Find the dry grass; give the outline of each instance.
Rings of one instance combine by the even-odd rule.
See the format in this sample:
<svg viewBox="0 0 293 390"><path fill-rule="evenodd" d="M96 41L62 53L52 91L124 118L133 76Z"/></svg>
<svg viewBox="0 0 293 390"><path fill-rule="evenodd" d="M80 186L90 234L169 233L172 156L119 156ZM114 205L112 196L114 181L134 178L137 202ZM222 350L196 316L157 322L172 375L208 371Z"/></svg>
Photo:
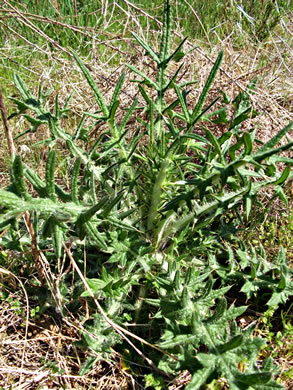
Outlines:
<svg viewBox="0 0 293 390"><path fill-rule="evenodd" d="M74 347L73 343L79 339L78 326L70 326L59 321L49 312L28 320L28 331L25 335L24 313L27 308L22 305L21 291L17 291L16 286L11 285L12 292L6 289L1 290L6 293L6 299L1 301L0 324L0 384L4 390L12 388L25 389L43 389L47 388L54 389L64 388L69 389L87 389L91 387L98 389L120 389L137 388L130 385L135 383L129 374L119 368L119 361L98 363L84 378L79 376L80 363L84 361L86 353L79 349Z"/></svg>
<svg viewBox="0 0 293 390"><path fill-rule="evenodd" d="M292 91L293 75L287 72L281 65L281 60L276 58L264 67L258 68L258 57L260 53L252 48L242 53L235 52L232 46L225 45L225 58L209 96L210 101L218 95L220 90L225 91L232 102L240 91L244 91L249 82L256 76L260 79L255 92L251 98L254 108L260 113L256 118L246 121L247 128L256 127L257 131L257 137L263 141L267 140L285 126L293 119L292 106L293 96ZM61 64L57 55L49 63L49 67L42 67L39 76L45 88L54 89L48 104L54 104L54 95L58 93L60 104L64 103L67 97L72 94L70 106L73 112L70 121L70 128L66 127L66 131L72 132L81 116L83 111L95 113L97 109L96 103L87 83L82 76L78 67L70 60L65 60L60 52ZM136 85L130 80L137 79L137 75L132 74L124 64L114 68L110 67L95 60L85 60L85 61L106 101L110 99L116 84L122 72L126 71L127 75L121 95L121 105L120 114L129 107L135 97L141 98L141 105L145 104L138 93ZM213 54L207 54L202 48L198 48L187 56L179 78L180 82L195 80L195 85L190 87L192 91L188 97L191 106L199 95L218 52L215 47ZM44 147L32 148L33 144L48 137L46 130L20 138L16 143L17 151L22 154L23 158L43 170L44 156L45 151ZM131 54L123 58L123 63L130 63L146 73L151 77L155 76L152 60L144 55L143 51L138 49L136 55ZM1 149L5 151L0 157L0 182L7 182L7 167L6 142L3 138ZM26 129L23 118L14 120L12 128L15 137ZM277 66L279 60L279 74L275 75L272 82L273 69ZM95 139L102 130L98 127L91 134ZM220 132L226 130L222 126L213 126L215 132ZM197 42L187 42L186 50L192 47ZM170 71L170 76L175 72L176 64ZM31 86L36 94L37 84ZM132 125L130 120L128 127ZM169 98L174 98L175 94Z"/></svg>
<svg viewBox="0 0 293 390"><path fill-rule="evenodd" d="M264 140L283 127L292 119L292 108L293 96L292 91L293 73L284 68L280 57L275 57L267 61L266 66L259 66L261 56L265 55L269 49L258 50L252 47L242 52L235 51L228 43L224 43L225 57L211 94L210 100L221 90L225 91L232 101L239 92L244 90L249 82L257 75L259 82L255 94L252 99L255 108L261 115L253 122L258 128L258 137ZM78 67L70 59L66 61L60 52L47 61L48 66L41 66L38 61L32 69L39 69L38 78L43 83L44 87L51 88L59 95L61 104L72 93L71 107L76 115L80 116L83 111L96 112L96 104L86 81L82 78ZM138 76L133 74L123 65L129 63L144 71L150 77L154 76L154 70L152 60L144 55L143 51L136 47L136 54L132 53L121 58L122 65L112 68L106 63L100 63L98 53L93 52L92 60L84 59L104 97L111 96L117 81L123 71L127 71L127 76L121 96L121 108L127 108L138 94L136 85L130 81ZM183 82L195 79L196 83L189 95L189 102L196 100L206 79L215 57L220 48L214 48L212 54L208 54L200 47L185 58L185 62L178 80ZM15 125L15 135L23 130L23 124L20 120ZM33 140L40 140L38 135L28 137L31 146ZM186 50L192 47L196 42L189 41L186 45ZM293 52L287 54L293 59ZM50 102L54 103L54 93ZM31 87L36 88L35 82ZM71 124L74 126L74 119Z"/></svg>
<svg viewBox="0 0 293 390"><path fill-rule="evenodd" d="M74 347L74 342L79 340L82 327L79 323L60 322L49 312L28 320L28 333L25 335L24 312L27 308L22 302L22 295L12 283L11 288L12 292L6 288L1 289L6 296L5 300L1 300L0 319L0 385L3 390L14 389L76 389L119 390L133 389L140 390L145 389L128 371L121 368L121 358L113 354L112 360L107 362L103 360L98 361L93 369L81 378L79 374L80 365L85 361L87 353L79 348ZM184 372L181 376L169 382L168 390L181 390L190 379L188 372Z"/></svg>

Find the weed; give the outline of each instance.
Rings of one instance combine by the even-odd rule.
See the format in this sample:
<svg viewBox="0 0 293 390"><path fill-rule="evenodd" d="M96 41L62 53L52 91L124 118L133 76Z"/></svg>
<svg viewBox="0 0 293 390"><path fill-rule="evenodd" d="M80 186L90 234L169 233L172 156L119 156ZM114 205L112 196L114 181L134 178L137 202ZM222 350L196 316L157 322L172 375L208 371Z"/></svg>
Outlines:
<svg viewBox="0 0 293 390"><path fill-rule="evenodd" d="M22 253L33 247L33 259L41 287L49 290L53 297L51 303L64 320L71 311L76 315L86 299L89 318L85 321L81 339L75 346L90 352L80 371L81 375L89 372L99 359L111 360L113 349L134 366L143 366L145 360L159 376L148 376L145 381L158 388L163 386L161 379L188 370L193 377L185 389L196 389L205 384L217 387L217 380L224 377L231 389L283 388L272 378L278 371L269 357L259 369L256 357L266 340L253 336L253 329L241 330L235 320L247 310L246 305L228 305L229 292L240 292L249 299L257 298L260 305L276 306L285 303L292 294L291 273L285 251L281 248L274 262L268 262L263 247L248 246L237 237L237 233L250 217L260 191L270 185L286 205L288 200L282 186L291 177L290 166L293 160L281 154L292 148L293 142L279 143L290 131L293 124L289 124L268 141L259 146L254 129L243 130L242 124L256 113L251 106L250 98L256 86L255 78L235 100L232 111L226 98L219 104L220 96L211 101L207 99L223 58L223 51L219 54L196 102L188 101L193 82L178 83L184 55L185 39L171 52L172 17L170 3L166 0L164 6L164 22L159 53L137 34L132 34L155 65L155 77L151 78L145 72L130 64L128 68L135 74L135 82L145 104L142 108L136 98L126 110L120 110L120 94L126 77L122 74L108 103L88 70L77 54L73 55L96 100L97 109L95 113L84 112L74 133L64 130L63 124L69 113L69 99L61 106L56 95L54 107L48 104L49 94L40 87L37 96L33 94L21 77L16 74L14 80L20 96L10 98L18 109L9 117L21 116L29 122L27 133L35 133L45 125L51 137L45 141L49 148L44 177L40 177L20 156L11 151L11 184L0 192L0 225L2 230L1 245ZM70 156L70 187L65 189L56 180L56 170L60 161L57 157L64 149ZM219 136L215 135L208 127L219 122L227 129ZM98 126L101 130L96 139L91 139L92 130ZM168 75L169 66L181 62L172 75ZM128 124L131 119L136 121L131 134ZM48 268L52 275L59 275L58 281L49 278ZM128 330L131 325L135 327L135 333Z"/></svg>

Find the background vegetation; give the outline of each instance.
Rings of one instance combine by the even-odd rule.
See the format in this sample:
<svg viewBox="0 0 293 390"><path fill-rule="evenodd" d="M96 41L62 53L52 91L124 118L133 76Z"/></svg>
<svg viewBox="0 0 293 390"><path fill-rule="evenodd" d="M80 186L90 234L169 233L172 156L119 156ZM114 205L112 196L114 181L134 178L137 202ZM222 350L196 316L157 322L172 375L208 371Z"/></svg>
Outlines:
<svg viewBox="0 0 293 390"><path fill-rule="evenodd" d="M23 386L61 388L100 388L237 389L290 388L292 372L292 306L289 299L292 294L292 139L291 135L292 77L292 1L263 1L261 9L254 1L172 2L173 24L168 3L105 1L50 1L0 1L1 85L4 99L1 103L4 136L2 141L0 205L1 247L0 263L1 292L0 386L5 389Z"/></svg>

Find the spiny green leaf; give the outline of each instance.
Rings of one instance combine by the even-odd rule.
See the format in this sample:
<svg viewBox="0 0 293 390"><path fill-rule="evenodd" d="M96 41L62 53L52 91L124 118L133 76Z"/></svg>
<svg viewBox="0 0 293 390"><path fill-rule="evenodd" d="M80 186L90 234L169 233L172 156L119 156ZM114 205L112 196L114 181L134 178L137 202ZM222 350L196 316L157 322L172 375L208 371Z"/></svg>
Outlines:
<svg viewBox="0 0 293 390"><path fill-rule="evenodd" d="M62 241L63 243L63 231L61 227L56 224L54 224L52 238L53 247L56 258L59 259L61 258L63 250Z"/></svg>
<svg viewBox="0 0 293 390"><path fill-rule="evenodd" d="M281 186L278 185L275 187L275 191L276 193L284 203L288 208L289 203L288 200L288 199L286 195Z"/></svg>
<svg viewBox="0 0 293 390"><path fill-rule="evenodd" d="M115 122L115 118L117 109L119 105L119 101L118 100L114 102L113 102L110 108L109 115L109 123L110 123L112 127L113 134L116 138L117 134L117 130Z"/></svg>
<svg viewBox="0 0 293 390"><path fill-rule="evenodd" d="M159 88L157 84L142 72L137 69L133 66L129 64L126 64L126 66L134 72L136 73L143 78L143 81L140 82L143 82L148 86L152 87L158 90Z"/></svg>
<svg viewBox="0 0 293 390"><path fill-rule="evenodd" d="M45 177L46 183L46 187L47 193L49 197L52 201L56 201L55 184L55 168L56 154L55 150L51 150L48 155L48 156L46 164L46 173Z"/></svg>
<svg viewBox="0 0 293 390"><path fill-rule="evenodd" d="M176 71L175 73L169 81L167 81L167 82L163 89L163 92L167 91L170 87L171 86L175 84L176 80L176 79L182 68L184 64L182 63Z"/></svg>
<svg viewBox="0 0 293 390"><path fill-rule="evenodd" d="M164 341L158 344L159 347L161 348L168 349L173 348L179 345L182 345L196 342L198 340L198 336L196 335L191 334L187 335L188 334L184 334L176 336L170 340Z"/></svg>
<svg viewBox="0 0 293 390"><path fill-rule="evenodd" d="M78 194L78 177L80 169L81 163L81 159L82 158L78 157L74 165L72 173L71 184L71 191L72 201L77 204L79 203Z"/></svg>
<svg viewBox="0 0 293 390"><path fill-rule="evenodd" d="M258 372L260 373L246 374L238 374L237 378L237 382L243 384L250 386L258 385L262 385L267 383L270 381L272 374L269 372Z"/></svg>
<svg viewBox="0 0 293 390"><path fill-rule="evenodd" d="M165 159L161 164L160 170L157 175L156 180L154 184L152 193L150 209L149 208L148 217L147 228L148 230L152 230L156 218L158 213L158 209L161 199L162 186L165 179L168 171L168 167L170 163L169 159Z"/></svg>
<svg viewBox="0 0 293 390"><path fill-rule="evenodd" d="M213 315L206 320L205 321L206 324L211 324L215 323L220 320L227 309L227 302L225 298L221 298L219 301L219 302Z"/></svg>
<svg viewBox="0 0 293 390"><path fill-rule="evenodd" d="M280 153L280 152L288 150L293 148L293 141L290 142L275 149L272 149L268 147L264 149L262 148L258 150L256 154L253 155L253 159L258 163L272 156Z"/></svg>
<svg viewBox="0 0 293 390"><path fill-rule="evenodd" d="M185 42L188 38L189 37L185 37L180 43L173 53L172 53L166 61L168 63L172 60L176 61L177 62L181 60L185 55L183 51L181 49Z"/></svg>
<svg viewBox="0 0 293 390"><path fill-rule="evenodd" d="M130 118L136 108L138 103L138 99L134 99L134 100L128 110L121 123L119 127L119 132L120 136L123 130L124 130L126 125Z"/></svg>
<svg viewBox="0 0 293 390"><path fill-rule="evenodd" d="M86 278L87 282L91 290L95 295L107 285L107 282L101 279L90 278L92 279ZM90 292L87 290L80 295L83 297L87 297L91 296Z"/></svg>
<svg viewBox="0 0 293 390"><path fill-rule="evenodd" d="M260 155L268 151L271 151L273 147L275 147L286 134L289 133L293 126L293 122L291 122L285 127L281 130L271 139L260 148L258 149L257 154L261 154Z"/></svg>
<svg viewBox="0 0 293 390"><path fill-rule="evenodd" d="M86 132L83 126L87 115L83 114L81 119L77 127L74 135L73 138L74 141L79 139L84 140L86 140Z"/></svg>
<svg viewBox="0 0 293 390"><path fill-rule="evenodd" d="M110 105L110 110L111 110L113 105L118 101L118 98L124 82L126 74L123 72L120 77L117 83L114 91L112 97Z"/></svg>
<svg viewBox="0 0 293 390"><path fill-rule="evenodd" d="M107 251L108 247L102 235L97 229L94 224L89 221L84 224L84 226L86 231L89 236L95 243L98 247L99 248L100 248Z"/></svg>
<svg viewBox="0 0 293 390"><path fill-rule="evenodd" d="M13 179L14 187L17 195L21 197L26 200L28 200L29 196L27 186L24 179L24 171L21 157L18 155L16 155L12 165Z"/></svg>
<svg viewBox="0 0 293 390"><path fill-rule="evenodd" d="M101 215L104 219L108 215L119 202L123 199L124 195L124 191L122 191L116 195L113 199L109 199L109 201L105 205L102 212L101 211Z"/></svg>
<svg viewBox="0 0 293 390"><path fill-rule="evenodd" d="M160 62L163 63L166 61L170 54L170 42L171 38L172 22L172 9L170 5L169 0L165 0L164 5L163 29L163 31L160 48Z"/></svg>
<svg viewBox="0 0 293 390"><path fill-rule="evenodd" d="M238 347L244 342L244 336L241 334L240 334L233 337L227 342L223 344L217 346L217 348L218 352L223 353L229 351Z"/></svg>
<svg viewBox="0 0 293 390"><path fill-rule="evenodd" d="M216 151L220 158L220 160L223 165L225 164L225 160L220 146L217 139L210 130L204 127L204 131L205 131L208 138L210 142L214 147Z"/></svg>
<svg viewBox="0 0 293 390"><path fill-rule="evenodd" d="M159 64L160 60L156 53L152 50L150 46L141 39L136 33L132 32L132 34L142 47L143 47L153 60Z"/></svg>
<svg viewBox="0 0 293 390"><path fill-rule="evenodd" d="M34 97L27 86L23 80L19 75L15 73L14 76L14 81L15 85L21 94L22 98L26 100L31 100L35 99Z"/></svg>
<svg viewBox="0 0 293 390"><path fill-rule="evenodd" d="M109 112L105 102L93 78L88 70L76 53L72 52L73 55L77 63L82 71L88 82L94 93L98 103L105 117L109 117Z"/></svg>
<svg viewBox="0 0 293 390"><path fill-rule="evenodd" d="M238 130L239 130L240 126L241 122L242 123L250 117L252 109L252 107L248 107L247 109L233 119L233 121L230 126L229 129L229 130L233 130L234 132Z"/></svg>
<svg viewBox="0 0 293 390"><path fill-rule="evenodd" d="M202 110L204 104L208 95L208 93L214 81L219 68L223 59L224 53L225 52L221 51L218 56L205 84L205 85L197 103L192 113L191 120L191 122L194 122L195 118L197 118Z"/></svg>
<svg viewBox="0 0 293 390"><path fill-rule="evenodd" d="M245 132L243 136L243 138L245 146L245 155L250 155L252 151L253 147L253 146L250 134L247 132Z"/></svg>
<svg viewBox="0 0 293 390"><path fill-rule="evenodd" d="M180 90L178 86L175 84L174 83L174 87L180 103L182 109L185 117L186 122L189 122L189 114L188 109L186 105Z"/></svg>
<svg viewBox="0 0 293 390"><path fill-rule="evenodd" d="M93 173L98 180L101 180L101 175L103 171L101 168L95 166L94 162L89 158L85 151L81 149L78 145L70 140L67 140L66 143L67 147L74 157L79 157L86 167L87 165L89 170L89 171L93 172Z"/></svg>
<svg viewBox="0 0 293 390"><path fill-rule="evenodd" d="M109 199L106 195L105 197L101 198L95 205L87 209L84 208L82 212L79 216L78 219L79 223L83 224L84 223L88 221L96 214L102 210L109 201ZM79 204L79 202L75 203L78 204Z"/></svg>
<svg viewBox="0 0 293 390"><path fill-rule="evenodd" d="M199 390L202 385L206 384L206 382L209 376L210 376L214 369L213 367L205 367L201 369L196 371L193 375L191 381L189 382L185 388L187 390Z"/></svg>
<svg viewBox="0 0 293 390"><path fill-rule="evenodd" d="M273 183L276 185L280 185L284 183L286 181L290 174L291 170L291 169L288 165L284 170L282 174L278 179L278 180Z"/></svg>

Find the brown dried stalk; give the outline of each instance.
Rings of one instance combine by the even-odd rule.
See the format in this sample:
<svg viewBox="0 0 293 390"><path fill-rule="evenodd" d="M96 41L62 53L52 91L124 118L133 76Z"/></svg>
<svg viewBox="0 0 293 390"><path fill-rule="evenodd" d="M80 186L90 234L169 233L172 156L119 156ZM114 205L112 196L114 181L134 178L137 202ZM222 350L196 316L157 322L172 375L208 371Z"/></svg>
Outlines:
<svg viewBox="0 0 293 390"><path fill-rule="evenodd" d="M63 246L69 258L74 269L75 269L83 283L86 289L89 293L99 311L104 319L120 336L126 340L129 345L131 345L140 356L145 359L148 364L157 372L167 377L170 377L170 375L159 369L155 365L152 360L145 356L131 341L127 336L129 336L137 340L153 349L158 351L165 355L167 355L174 360L178 360L176 356L168 353L155 345L150 343L119 325L112 321L105 312L98 301L95 297L93 292L89 286L86 280L75 261L70 249L70 246L67 246L63 241Z"/></svg>
<svg viewBox="0 0 293 390"><path fill-rule="evenodd" d="M7 140L8 144L8 149L10 157L14 158L13 157L15 154L15 148L13 140L12 134L9 128L8 123L5 107L2 91L1 86L0 88L0 109L4 127Z"/></svg>
<svg viewBox="0 0 293 390"><path fill-rule="evenodd" d="M75 17L75 21L76 27L78 25L77 16L77 5L76 0L74 0L74 7Z"/></svg>

